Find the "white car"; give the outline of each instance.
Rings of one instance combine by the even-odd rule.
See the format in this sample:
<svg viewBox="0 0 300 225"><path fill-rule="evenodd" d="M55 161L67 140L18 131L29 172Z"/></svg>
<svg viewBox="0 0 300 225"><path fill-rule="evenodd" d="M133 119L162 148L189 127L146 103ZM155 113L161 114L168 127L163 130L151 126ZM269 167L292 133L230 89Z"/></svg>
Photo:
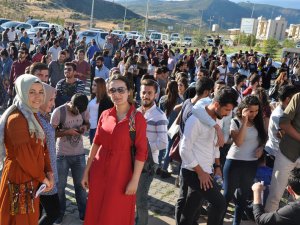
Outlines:
<svg viewBox="0 0 300 225"><path fill-rule="evenodd" d="M132 39L136 40L136 43L146 41L146 39L143 35L139 35L127 34L127 39Z"/></svg>
<svg viewBox="0 0 300 225"><path fill-rule="evenodd" d="M33 28L34 27L30 24L25 23L17 21L9 21L4 23L0 26L4 28L4 29L9 28L15 27L16 30L22 30L20 29L25 28L26 31Z"/></svg>
<svg viewBox="0 0 300 225"><path fill-rule="evenodd" d="M40 22L38 25L38 27L44 27L48 29L51 29L54 25L55 30L58 32L60 32L64 30L64 29L61 25L55 24L44 22Z"/></svg>
<svg viewBox="0 0 300 225"><path fill-rule="evenodd" d="M77 43L83 39L83 37L86 37L86 44L89 46L91 42L92 39L95 39L97 45L102 49L105 42L105 38L108 34L108 32L101 32L93 30L86 30L79 33L77 39Z"/></svg>
<svg viewBox="0 0 300 225"><path fill-rule="evenodd" d="M34 27L32 28L28 30L27 29L27 34L31 41L33 40L36 34L39 30L40 29L42 29L42 31L46 30L48 28L42 27Z"/></svg>
<svg viewBox="0 0 300 225"><path fill-rule="evenodd" d="M112 30L112 33L115 34L120 34L124 36L126 33L125 31L121 30Z"/></svg>
<svg viewBox="0 0 300 225"><path fill-rule="evenodd" d="M192 37L184 37L183 41L181 43L181 47L192 47L193 42Z"/></svg>
<svg viewBox="0 0 300 225"><path fill-rule="evenodd" d="M233 41L229 39L224 39L223 42L225 46L233 46Z"/></svg>

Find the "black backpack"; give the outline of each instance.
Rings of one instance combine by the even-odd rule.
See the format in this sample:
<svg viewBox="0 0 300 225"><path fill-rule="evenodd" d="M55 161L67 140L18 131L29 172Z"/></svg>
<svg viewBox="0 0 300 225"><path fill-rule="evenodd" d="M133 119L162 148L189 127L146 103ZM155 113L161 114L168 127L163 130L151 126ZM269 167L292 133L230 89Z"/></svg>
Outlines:
<svg viewBox="0 0 300 225"><path fill-rule="evenodd" d="M137 112L135 109L131 114L129 120L129 132L131 140L131 153L132 169L134 169L135 157L136 153L135 140L136 136L135 117ZM155 173L158 167L158 165L154 162L150 145L147 139L147 143L148 155L147 160L145 161L142 173L148 173L152 175Z"/></svg>

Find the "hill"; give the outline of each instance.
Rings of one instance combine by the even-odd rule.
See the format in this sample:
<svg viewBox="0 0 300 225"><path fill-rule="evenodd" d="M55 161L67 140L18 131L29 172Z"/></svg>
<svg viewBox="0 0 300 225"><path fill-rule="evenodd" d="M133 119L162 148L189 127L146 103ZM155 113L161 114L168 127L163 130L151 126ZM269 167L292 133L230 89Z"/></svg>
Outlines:
<svg viewBox="0 0 300 225"><path fill-rule="evenodd" d="M149 13L150 17L161 20L171 19L170 24L173 20L173 24L180 23L184 21L200 26L199 25L202 15L202 23L208 26L211 18L211 23L216 23L225 28L240 27L241 17L249 17L251 16L253 4L249 3L235 3L228 0L197 0L175 1L151 0L150 2ZM263 4L255 4L255 9L253 15L255 17L263 16L267 18L274 18L280 15L286 18L289 24L294 23L300 23L300 9L290 9ZM127 3L129 9L141 15L145 15L146 4L147 0L132 0ZM126 0L118 0L121 4L125 5Z"/></svg>

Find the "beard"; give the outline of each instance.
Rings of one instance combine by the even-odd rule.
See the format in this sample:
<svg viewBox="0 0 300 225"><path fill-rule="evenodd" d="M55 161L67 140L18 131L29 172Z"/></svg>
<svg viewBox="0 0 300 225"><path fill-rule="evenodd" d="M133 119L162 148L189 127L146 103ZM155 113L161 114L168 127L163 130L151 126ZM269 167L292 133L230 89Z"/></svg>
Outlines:
<svg viewBox="0 0 300 225"><path fill-rule="evenodd" d="M217 118L217 119L221 120L223 117L223 116L219 114L218 110L215 110L215 114Z"/></svg>
<svg viewBox="0 0 300 225"><path fill-rule="evenodd" d="M142 103L142 106L147 108L151 107L154 103L154 99L153 101L147 100L147 102L142 100L141 105Z"/></svg>

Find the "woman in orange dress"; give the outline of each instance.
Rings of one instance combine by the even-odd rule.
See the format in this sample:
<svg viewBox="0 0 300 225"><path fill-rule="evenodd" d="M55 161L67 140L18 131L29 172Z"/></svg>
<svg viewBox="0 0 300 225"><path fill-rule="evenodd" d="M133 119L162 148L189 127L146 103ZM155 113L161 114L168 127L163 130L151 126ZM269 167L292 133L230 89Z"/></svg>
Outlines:
<svg viewBox="0 0 300 225"><path fill-rule="evenodd" d="M39 108L44 102L44 89L40 79L27 73L17 78L15 83L16 95L13 105L5 111L0 120L0 170L3 168L0 186L0 225L37 225L39 216L39 198L35 198L35 193L41 183L46 184L46 191L49 191L53 185L53 175L50 163L48 152L44 143L45 135L43 130L37 118L36 114ZM13 208L12 197L16 201Z"/></svg>

